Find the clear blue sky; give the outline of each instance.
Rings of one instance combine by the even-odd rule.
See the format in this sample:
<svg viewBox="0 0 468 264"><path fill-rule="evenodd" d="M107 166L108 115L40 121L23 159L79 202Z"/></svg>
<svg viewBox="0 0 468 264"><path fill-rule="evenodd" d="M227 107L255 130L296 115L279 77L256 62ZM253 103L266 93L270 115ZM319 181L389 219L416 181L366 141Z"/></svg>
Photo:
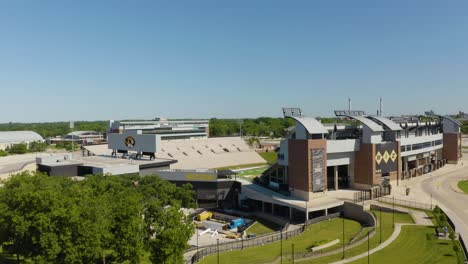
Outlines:
<svg viewBox="0 0 468 264"><path fill-rule="evenodd" d="M354 108L376 113L379 96L384 97L385 110L387 114L420 113L429 108L444 114L468 109L468 1L395 1L331 1L252 1L203 1L136 1L38 1L6 0L0 2L0 85L2 110L0 114L0 122L24 121L93 120L163 117L182 118L281 116L281 106L300 106L310 116L331 116L334 109L346 108L348 96L352 98Z"/></svg>

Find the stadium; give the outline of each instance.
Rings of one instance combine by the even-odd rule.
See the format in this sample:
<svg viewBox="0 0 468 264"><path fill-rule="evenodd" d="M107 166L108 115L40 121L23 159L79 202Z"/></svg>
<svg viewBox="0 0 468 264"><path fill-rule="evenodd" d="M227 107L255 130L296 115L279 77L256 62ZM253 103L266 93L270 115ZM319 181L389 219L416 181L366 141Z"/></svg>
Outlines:
<svg viewBox="0 0 468 264"><path fill-rule="evenodd" d="M461 142L460 123L451 117L438 115L432 112L427 112L422 116L404 116L387 118L382 115L368 115L363 111L354 111L350 109L342 111L335 111L336 119L343 123L323 123L312 117L304 116L301 108L283 108L284 118L293 118L296 122L295 127L291 128L289 136L281 142L277 162L265 171L254 185L243 185L242 203L262 213L293 219L306 219L326 215L332 212L341 211L344 200L354 199L365 200L390 194L392 185L399 185L402 180L423 175L440 168L448 163L455 164L461 160Z"/></svg>
<svg viewBox="0 0 468 264"><path fill-rule="evenodd" d="M295 126L288 129L289 134L280 144L277 161L252 181L237 176L237 172L227 169L238 166L253 167L257 164L266 164L265 160L240 137L210 138L208 120L168 120L164 119L129 121L111 121L109 125L108 144L82 146L82 157L46 158L38 161L38 169L52 175L82 176L99 173L116 175L134 173L145 175L155 174L178 185L189 183L193 185L197 195L197 200L202 207L244 208L280 218L301 221L335 212L341 211L345 200L360 198L364 200L390 194L392 185L399 185L402 180L420 176L438 169L448 163L458 163L461 157L461 143L460 122L450 117L428 112L420 116L383 117L381 109L377 115L368 115L363 111L344 110L335 112L336 117L332 123L322 122L312 117L305 116L300 108L283 108L284 118L295 119Z"/></svg>
<svg viewBox="0 0 468 264"><path fill-rule="evenodd" d="M155 120L118 121L109 121L108 143L99 145L83 145L81 149L81 155L37 158L38 170L46 173L51 176L83 176L91 174L106 174L119 175L137 173L144 176L153 174L179 185L190 183L196 191L198 204L203 207L236 207L239 201L238 195L241 191L241 184L236 181L236 173L226 168L256 164L267 164L264 159L240 137L209 138L209 124L207 120L175 120L157 119Z"/></svg>

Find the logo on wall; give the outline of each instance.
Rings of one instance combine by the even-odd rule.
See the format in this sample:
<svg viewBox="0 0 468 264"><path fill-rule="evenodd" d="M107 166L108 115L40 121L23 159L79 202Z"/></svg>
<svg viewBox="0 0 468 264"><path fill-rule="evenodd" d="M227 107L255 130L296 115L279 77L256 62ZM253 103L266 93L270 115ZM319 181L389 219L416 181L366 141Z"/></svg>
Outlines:
<svg viewBox="0 0 468 264"><path fill-rule="evenodd" d="M391 160L393 162L395 162L398 156L394 149L390 154L388 151L385 151L383 155L382 155L380 151L378 152L377 153L375 159L378 165L379 163L379 166L382 162L383 160L386 164L387 163Z"/></svg>
<svg viewBox="0 0 468 264"><path fill-rule="evenodd" d="M376 172L379 173L383 173L381 174L397 171L398 167L398 162L397 143L383 143L385 144L380 144L376 146L376 153L375 157L376 167Z"/></svg>
<svg viewBox="0 0 468 264"><path fill-rule="evenodd" d="M131 148L133 148L134 147L136 142L134 138L130 136L128 137L126 137L124 141L126 147Z"/></svg>

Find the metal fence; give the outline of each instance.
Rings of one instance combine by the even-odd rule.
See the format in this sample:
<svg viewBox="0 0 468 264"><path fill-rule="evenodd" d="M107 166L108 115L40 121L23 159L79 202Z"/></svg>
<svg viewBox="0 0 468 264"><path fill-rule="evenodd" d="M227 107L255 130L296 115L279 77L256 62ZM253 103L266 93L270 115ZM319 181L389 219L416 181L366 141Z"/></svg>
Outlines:
<svg viewBox="0 0 468 264"><path fill-rule="evenodd" d="M392 197L381 197L377 199L379 200L377 201L389 204L393 204L401 206L409 207L426 210L431 210L435 207L433 206L434 205L417 202L399 199L396 199Z"/></svg>
<svg viewBox="0 0 468 264"><path fill-rule="evenodd" d="M340 213L336 213L308 220L301 228L290 231L280 231L273 233L253 238L245 239L241 238L235 241L224 243L219 243L206 247L200 248L194 256L185 263L190 264L196 263L200 260L209 255L224 252L235 250L240 250L244 249L263 245L275 242L282 240L286 240L292 237L298 236L306 230L306 226L323 221L339 217Z"/></svg>
<svg viewBox="0 0 468 264"><path fill-rule="evenodd" d="M291 237L297 236L303 232L305 227L294 230L285 232L276 232L272 234L267 235L248 239L242 239L231 242L223 243L218 243L214 245L202 248L200 248L197 252L187 263L196 263L200 260L209 255L224 252L235 250L240 250L252 247L260 246L282 240L285 240Z"/></svg>
<svg viewBox="0 0 468 264"><path fill-rule="evenodd" d="M391 194L391 187L389 186L385 186L381 187L373 188L369 190L362 190L354 193L354 202L356 203L363 202L363 201L376 199Z"/></svg>
<svg viewBox="0 0 468 264"><path fill-rule="evenodd" d="M335 218L340 217L341 213L340 212L336 212L338 213L335 213L319 217L314 218L307 221L305 223L306 226L317 223L323 221Z"/></svg>

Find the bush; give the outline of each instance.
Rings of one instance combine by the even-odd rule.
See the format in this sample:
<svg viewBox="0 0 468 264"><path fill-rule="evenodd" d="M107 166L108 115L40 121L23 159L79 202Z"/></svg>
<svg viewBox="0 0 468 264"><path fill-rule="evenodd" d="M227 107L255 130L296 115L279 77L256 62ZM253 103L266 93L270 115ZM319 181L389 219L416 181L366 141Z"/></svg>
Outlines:
<svg viewBox="0 0 468 264"><path fill-rule="evenodd" d="M66 149L67 151L71 151L72 149L72 142L64 141L66 142L59 142L56 144L56 148L62 149ZM80 146L75 142L73 142L73 149L75 150L79 150Z"/></svg>
<svg viewBox="0 0 468 264"><path fill-rule="evenodd" d="M24 154L28 152L28 148L27 144L23 143L19 143L21 144L16 144L12 145L9 149L9 153L16 154Z"/></svg>
<svg viewBox="0 0 468 264"><path fill-rule="evenodd" d="M0 157L8 156L8 152L4 151L5 150L0 150Z"/></svg>
<svg viewBox="0 0 468 264"><path fill-rule="evenodd" d="M29 147L29 151L32 152L41 152L45 151L47 147L46 143L37 142L34 142L30 143Z"/></svg>

